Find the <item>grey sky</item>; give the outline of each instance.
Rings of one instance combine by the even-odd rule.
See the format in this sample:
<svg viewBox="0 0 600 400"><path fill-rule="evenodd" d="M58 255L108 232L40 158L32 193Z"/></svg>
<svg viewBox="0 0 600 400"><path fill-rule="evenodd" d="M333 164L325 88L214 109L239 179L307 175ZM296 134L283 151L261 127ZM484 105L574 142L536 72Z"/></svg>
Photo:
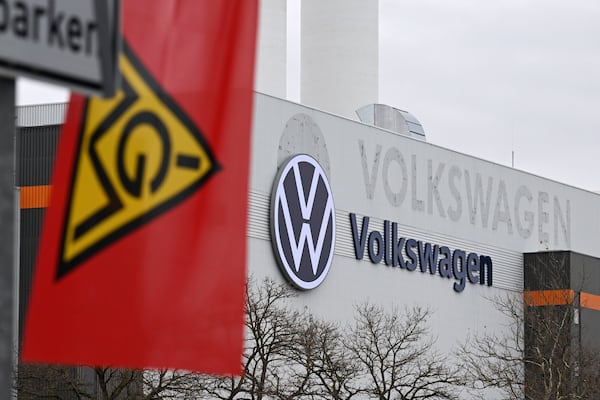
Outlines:
<svg viewBox="0 0 600 400"><path fill-rule="evenodd" d="M380 102L410 111L422 122L429 142L506 165L511 165L511 150L515 150L515 167L546 177L590 190L600 190L600 175L597 171L598 150L600 146L600 93L600 3L590 0L559 1L553 0L513 0L493 1L471 0L380 0ZM66 101L66 92L53 90L26 82L19 84L18 103ZM292 83L290 93L291 100L297 100L297 89ZM289 0L290 11L297 9L299 0ZM291 66L291 76L298 73L297 67ZM291 60L296 59L292 48Z"/></svg>
<svg viewBox="0 0 600 400"><path fill-rule="evenodd" d="M404 1L380 0L380 101L410 111L423 123L429 142L506 165L511 165L511 149L515 150L515 167L566 183L592 190L600 190L599 157L600 127L600 3L592 1L518 0L488 1L474 0L446 1L424 0Z"/></svg>

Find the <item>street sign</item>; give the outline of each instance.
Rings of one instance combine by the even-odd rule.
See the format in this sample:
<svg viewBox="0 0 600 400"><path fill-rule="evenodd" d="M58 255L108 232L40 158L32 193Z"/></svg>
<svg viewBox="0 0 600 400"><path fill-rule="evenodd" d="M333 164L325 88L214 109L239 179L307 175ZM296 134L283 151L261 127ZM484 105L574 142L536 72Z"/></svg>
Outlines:
<svg viewBox="0 0 600 400"><path fill-rule="evenodd" d="M64 86L85 94L106 97L113 95L116 87L117 67L117 56L120 45L120 0L0 0L0 73L9 76L25 76Z"/></svg>

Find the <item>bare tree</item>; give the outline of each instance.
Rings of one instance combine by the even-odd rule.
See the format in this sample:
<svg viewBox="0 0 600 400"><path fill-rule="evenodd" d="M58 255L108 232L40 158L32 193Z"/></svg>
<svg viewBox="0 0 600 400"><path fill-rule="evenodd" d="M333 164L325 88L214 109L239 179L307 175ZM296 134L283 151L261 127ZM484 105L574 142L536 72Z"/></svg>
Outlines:
<svg viewBox="0 0 600 400"><path fill-rule="evenodd" d="M188 372L163 370L137 370L80 366L76 367L70 367L54 365L44 365L22 364L18 368L15 390L19 399L34 399L81 400L85 399L104 400L161 400L181 398L194 398L196 380L196 375Z"/></svg>
<svg viewBox="0 0 600 400"><path fill-rule="evenodd" d="M289 301L297 295L286 285L279 284L270 279L265 279L259 284L249 281L247 292L246 321L247 335L244 359L244 376L240 378L230 378L228 382L237 382L238 393L244 393L245 397L238 398L259 399L265 398L276 399L349 399L357 392L350 383L357 375L348 351L343 344L344 338L335 324L323 321L304 311L299 311L290 306Z"/></svg>
<svg viewBox="0 0 600 400"><path fill-rule="evenodd" d="M260 284L256 284L250 279L247 285L246 308L246 341L243 362L243 375L239 377L218 377L202 376L198 377L198 387L199 395L225 400L232 399L246 399L259 400L266 398L276 397L285 390L292 399L295 393L301 393L301 387L306 379L301 376L299 369L290 376L289 360L298 330L296 326L301 317L300 312L289 310L287 300L296 295L287 286L275 283L272 279L265 279ZM296 383L291 382L292 378L296 379Z"/></svg>
<svg viewBox="0 0 600 400"><path fill-rule="evenodd" d="M598 350L583 343L575 334L575 316L579 313L577 291L563 288L570 286L570 273L566 267L565 258L551 253L543 253L537 257L526 272L533 279L524 279L537 290L526 291L524 296L519 293L512 293L492 299L498 309L506 318L505 331L501 333L484 332L469 338L461 346L458 353L462 360L469 384L474 394L483 399L488 396L482 389L494 389L501 393L504 399L569 400L600 398L599 371L600 359Z"/></svg>
<svg viewBox="0 0 600 400"><path fill-rule="evenodd" d="M314 372L319 351L316 339L317 331L321 329L321 323L307 313L292 312L293 320L289 321L290 334L287 338L287 342L282 348L282 361L273 372L273 385L270 391L270 397L283 400L300 398L305 399L314 398L319 392Z"/></svg>
<svg viewBox="0 0 600 400"><path fill-rule="evenodd" d="M445 366L444 359L433 348L435 343L426 326L430 313L416 306L402 313L397 310L386 312L382 307L366 304L356 308L355 324L343 331L334 323L323 321L305 312L295 311L287 302L297 294L285 286L268 279L256 286L250 281L247 291L246 322L247 333L243 377L200 377L199 392L204 398L233 399L323 399L348 400L353 398L402 399L455 399L456 386L460 381L458 372Z"/></svg>
<svg viewBox="0 0 600 400"><path fill-rule="evenodd" d="M23 364L17 367L16 391L19 399L90 399L109 400L132 399L142 399L141 372L132 370L104 368L78 367L70 367L54 365L43 365Z"/></svg>
<svg viewBox="0 0 600 400"><path fill-rule="evenodd" d="M138 399L142 399L142 371L127 369L119 369L111 368L97 367L93 369L96 375L99 389L97 398L103 400Z"/></svg>
<svg viewBox="0 0 600 400"><path fill-rule="evenodd" d="M447 367L443 362L444 358L435 352L434 347L435 342L427 327L427 322L431 312L417 306L400 311L394 309L388 313L382 307L371 304L364 304L356 308L356 322L347 340L347 348L360 367L360 380L362 384L362 392L380 400L403 399L457 399L456 386L461 383L458 371Z"/></svg>
<svg viewBox="0 0 600 400"><path fill-rule="evenodd" d="M245 353L242 360L243 374L238 377L223 377L194 374L182 371L135 371L104 368L47 369L55 374L67 374L60 381L65 383L49 391L32 392L30 398L43 398L42 393L58 393L44 398L118 400L125 399L155 400L178 399L264 400L268 399L287 400L343 400L371 398L384 399L455 399L453 384L459 383L458 374L445 366L442 358L433 349L434 342L426 326L430 313L417 307L400 312L394 309L390 313L378 306L367 304L356 308L355 322L344 330L334 323L325 321L292 306L291 301L298 294L287 286L268 279L257 283L251 280L247 284ZM32 375L48 382L50 376L42 376L38 371ZM36 385L24 385L34 389Z"/></svg>
<svg viewBox="0 0 600 400"><path fill-rule="evenodd" d="M312 335L317 350L314 361L313 372L316 379L316 384L319 389L317 393L317 398L336 400L349 400L361 393L359 378L360 367L354 358L353 354L348 348L345 343L346 337L340 331L339 327L333 323L321 321L313 322L315 326L312 330Z"/></svg>
<svg viewBox="0 0 600 400"><path fill-rule="evenodd" d="M468 337L460 346L456 355L461 359L464 366L463 370L468 384L473 390L473 395L483 400L489 395L486 390L493 389L502 394L502 398L508 400L524 398L525 379L524 362L525 347L524 340L524 316L522 298L514 293L494 300L495 305L502 315L506 316L508 321L504 326L505 331L501 333L493 332L487 332Z"/></svg>
<svg viewBox="0 0 600 400"><path fill-rule="evenodd" d="M25 364L18 365L15 382L16 384L15 391L19 399L55 399L60 400L65 399L92 399L93 391L93 383L82 384L77 369L68 367Z"/></svg>
<svg viewBox="0 0 600 400"><path fill-rule="evenodd" d="M196 399L198 374L186 371L170 370L161 369L163 370L144 370L142 375L143 389L143 394L141 399L146 400L192 399Z"/></svg>

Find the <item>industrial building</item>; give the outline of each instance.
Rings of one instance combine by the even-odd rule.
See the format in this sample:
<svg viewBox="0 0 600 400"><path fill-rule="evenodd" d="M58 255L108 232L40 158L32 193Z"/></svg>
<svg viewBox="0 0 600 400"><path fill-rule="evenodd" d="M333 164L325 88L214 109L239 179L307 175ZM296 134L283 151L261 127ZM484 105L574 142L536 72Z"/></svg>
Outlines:
<svg viewBox="0 0 600 400"><path fill-rule="evenodd" d="M442 351L449 350L468 335L503 334L509 322L490 299L525 291L525 301L532 307L574 306L577 311L570 322L574 342L598 345L600 318L600 195L426 142L426 130L410 112L377 103L377 26L377 8L361 7L358 1L337 0L324 3L315 0L303 1L301 104L286 100L285 23L285 2L263 1L252 137L248 227L248 273L257 278L269 277L298 289L297 303L320 317L341 323L351 320L355 305L366 300L388 307L419 304L432 310L431 328ZM20 107L17 122L17 180L20 191L20 320L25 313L41 223L51 184L51 168L65 109L64 104ZM325 6L338 7L343 1L349 18L325 19ZM544 273L553 265L561 279L546 279ZM356 35L356 13L362 13L360 35Z"/></svg>
<svg viewBox="0 0 600 400"><path fill-rule="evenodd" d="M440 349L451 349L458 339L480 331L503 332L506 322L489 299L511 292L530 290L569 290L582 307L577 322L581 327L580 340L595 343L600 327L600 255L595 239L599 234L599 215L591 211L600 209L600 195L435 146L427 142L273 97L256 93L248 226L248 272L256 277L271 277L284 283L295 276L282 273L282 259L293 265L293 257L277 254L271 241L277 236L288 249L293 244L287 236L274 234L272 200L276 176L292 155L307 154L319 162L329 183L335 227L322 241L330 243L331 254L317 254L317 272L309 280L319 275L320 283L298 293L298 302L319 316L341 322L352 319L353 306L365 299L381 304L394 305L418 304L433 309L432 330L437 333ZM43 212L48 200L51 167L60 127L60 118L53 121L51 116L62 113L63 105L20 108L18 121L19 181L21 199L20 280L20 317L25 313ZM525 266L534 254L554 252L567 261L568 275L561 287L547 287L535 276L526 279ZM306 253L297 260L297 268L309 268L312 259ZM298 193L286 186L287 199ZM316 247L316 234L307 244ZM326 257L330 264L322 276ZM35 111L34 120L26 115Z"/></svg>

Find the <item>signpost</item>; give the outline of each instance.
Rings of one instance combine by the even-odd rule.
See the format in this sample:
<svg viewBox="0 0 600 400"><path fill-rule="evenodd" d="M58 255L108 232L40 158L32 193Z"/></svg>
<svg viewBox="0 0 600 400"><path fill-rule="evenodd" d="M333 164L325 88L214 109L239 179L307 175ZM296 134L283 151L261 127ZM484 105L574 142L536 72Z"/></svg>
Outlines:
<svg viewBox="0 0 600 400"><path fill-rule="evenodd" d="M120 0L0 0L0 219L2 226L0 233L0 333L0 398L6 399L14 397L12 376L16 357L18 314L14 309L18 303L18 288L15 282L19 272L19 254L18 250L19 232L18 198L15 183L15 77L24 76L63 86L84 94L105 97L114 95L118 82L118 56L120 49Z"/></svg>
<svg viewBox="0 0 600 400"><path fill-rule="evenodd" d="M109 97L114 94L117 81L117 56L120 45L119 35L120 13L119 0L0 0L0 73L11 76L24 76L64 86L81 93L103 97Z"/></svg>
<svg viewBox="0 0 600 400"><path fill-rule="evenodd" d="M0 231L0 368L0 398L9 399L11 396L13 383L12 379L13 363L15 359L16 319L18 314L15 310L18 291L14 282L18 269L18 253L16 243L18 243L18 232L17 205L14 175L15 167L15 154L14 149L15 127L14 107L15 97L15 86L14 79L0 78L0 220L2 224Z"/></svg>

